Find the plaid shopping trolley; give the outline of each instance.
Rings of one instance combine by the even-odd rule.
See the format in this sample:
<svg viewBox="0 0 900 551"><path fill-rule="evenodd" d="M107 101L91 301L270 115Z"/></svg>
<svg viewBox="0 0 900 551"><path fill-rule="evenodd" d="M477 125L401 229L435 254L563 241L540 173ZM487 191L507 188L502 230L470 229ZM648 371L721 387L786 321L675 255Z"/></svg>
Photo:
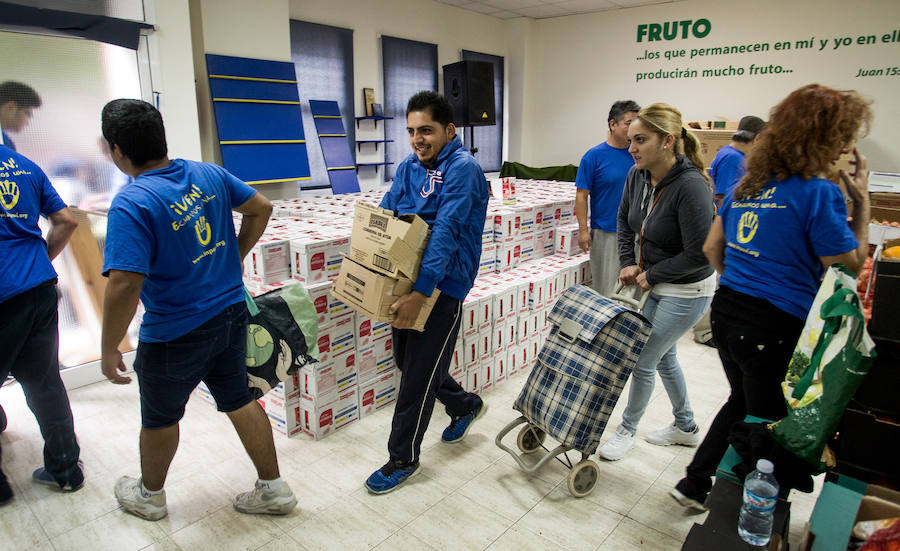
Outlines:
<svg viewBox="0 0 900 551"><path fill-rule="evenodd" d="M521 392L513 407L523 415L502 430L496 439L497 445L512 455L526 472L533 473L548 461L573 449L582 453L582 460L571 468L568 483L570 492L577 497L586 496L592 491L599 475L599 466L587 458L595 452L612 411L633 368L651 332L651 324L641 315L583 285L576 285L566 290L554 306L549 317L552 329ZM505 435L520 424L526 424L519 433L516 445L524 455L542 448L546 434L559 442L559 446L530 467L517 453L500 442ZM628 304L638 306L639 302L624 300Z"/></svg>

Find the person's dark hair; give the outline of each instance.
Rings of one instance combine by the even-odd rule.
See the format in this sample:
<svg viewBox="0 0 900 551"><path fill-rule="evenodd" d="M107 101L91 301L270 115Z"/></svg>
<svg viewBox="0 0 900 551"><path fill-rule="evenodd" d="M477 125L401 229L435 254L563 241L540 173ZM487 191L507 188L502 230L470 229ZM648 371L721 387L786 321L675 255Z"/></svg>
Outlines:
<svg viewBox="0 0 900 551"><path fill-rule="evenodd" d="M754 148L747 157L747 172L733 192L735 198L742 199L753 197L763 189L773 177L778 181L783 181L797 174L808 180L816 174L836 182L838 176L833 162L844 149L851 147L858 137L866 134L871 124L873 115L869 100L864 99L858 92L851 90L837 90L817 84L811 84L795 90L771 110L768 125L759 135Z"/></svg>
<svg viewBox="0 0 900 551"><path fill-rule="evenodd" d="M637 103L631 100L621 100L616 102L611 106L607 122L614 121L617 123L622 121L626 113L631 112L638 112L642 109Z"/></svg>
<svg viewBox="0 0 900 551"><path fill-rule="evenodd" d="M167 146L162 116L156 108L144 101L132 99L117 99L106 104L102 111L102 134L112 147L118 145L123 153L135 166L140 167L151 161L164 158L167 154Z"/></svg>
<svg viewBox="0 0 900 551"><path fill-rule="evenodd" d="M411 112L420 111L427 111L433 120L445 127L453 122L453 108L446 98L432 91L425 90L417 93L411 97L408 103L406 113L407 117Z"/></svg>
<svg viewBox="0 0 900 551"><path fill-rule="evenodd" d="M21 108L37 108L41 106L42 100L36 91L31 87L25 84L14 81L6 81L0 84L0 105L13 101Z"/></svg>
<svg viewBox="0 0 900 551"><path fill-rule="evenodd" d="M737 142L744 143L748 143L752 142L756 135L764 129L766 125L765 121L758 117L749 115L742 118L739 123L737 131L733 134L732 139Z"/></svg>

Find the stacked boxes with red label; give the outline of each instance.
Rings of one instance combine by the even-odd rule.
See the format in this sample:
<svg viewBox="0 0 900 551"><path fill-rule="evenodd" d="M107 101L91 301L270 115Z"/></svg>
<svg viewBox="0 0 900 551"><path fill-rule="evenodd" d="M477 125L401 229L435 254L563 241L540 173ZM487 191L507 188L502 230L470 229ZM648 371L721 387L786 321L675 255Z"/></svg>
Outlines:
<svg viewBox="0 0 900 551"><path fill-rule="evenodd" d="M381 192L362 193L274 202L276 215L245 267L245 283L255 295L276 289L292 278L300 281L307 289L315 307L319 326L319 362L307 366L261 399L276 431L290 435L305 432L320 439L345 425L394 402L401 374L395 370L390 326L355 313L331 294L331 282L338 272L342 256L348 252L354 202L380 203ZM481 267L474 288L462 306L463 319L449 368L450 374L469 390L482 393L504 382L521 370L529 370L550 330L547 317L558 296L571 285L591 282L588 257L577 251L577 244L559 243L573 217L574 195L570 185L553 182L518 180L516 204L504 205L500 199L492 199L486 216ZM201 399L213 400L203 385L196 390Z"/></svg>

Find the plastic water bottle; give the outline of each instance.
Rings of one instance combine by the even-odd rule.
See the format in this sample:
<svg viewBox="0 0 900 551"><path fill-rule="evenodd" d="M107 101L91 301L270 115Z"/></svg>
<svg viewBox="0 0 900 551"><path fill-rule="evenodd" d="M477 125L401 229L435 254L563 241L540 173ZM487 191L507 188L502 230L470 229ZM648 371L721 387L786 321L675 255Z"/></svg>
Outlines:
<svg viewBox="0 0 900 551"><path fill-rule="evenodd" d="M779 486L773 474L774 466L770 460L761 459L757 461L756 469L747 476L744 483L743 501L738 520L738 533L742 540L752 545L763 546L769 542L773 526L773 517L779 490Z"/></svg>

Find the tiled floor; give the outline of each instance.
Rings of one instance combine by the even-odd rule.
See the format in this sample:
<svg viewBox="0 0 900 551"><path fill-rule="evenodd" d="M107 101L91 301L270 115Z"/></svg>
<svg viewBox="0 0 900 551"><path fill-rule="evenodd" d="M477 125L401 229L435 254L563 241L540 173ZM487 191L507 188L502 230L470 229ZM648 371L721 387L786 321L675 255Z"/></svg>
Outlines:
<svg viewBox="0 0 900 551"><path fill-rule="evenodd" d="M349 549L406 550L610 550L677 550L691 526L705 517L686 514L667 494L680 477L693 452L690 448L652 446L641 439L626 459L613 463L600 461L601 477L592 496L575 500L566 489L566 469L553 461L532 478L525 475L508 455L493 444L495 435L518 415L510 408L526 377L520 374L485 395L490 408L461 445L445 445L438 440L447 419L439 405L423 444L422 472L394 494L371 496L361 486L367 475L384 462L392 410L381 411L317 443L305 438L286 439L276 435L282 473L300 500L297 510L285 517L256 517L235 513L230 501L233 494L250 488L256 475L226 417L198 399L192 399L181 427L181 443L167 482L169 517L152 524L127 514L119 508L111 490L118 476L138 474L139 405L136 383L123 387L101 382L69 392L87 476L83 490L64 495L30 482L30 472L41 463L41 437L20 390L14 384L0 390L0 399L10 418L10 427L2 434L3 468L12 482L17 498L0 509L0 549L113 550L318 550ZM697 418L704 430L727 395L727 386L714 350L694 344L687 336L677 345ZM659 383L638 435L671 423L670 405ZM797 545L822 480L818 481L815 495L792 494L791 546ZM614 412L607 434L619 423L624 398ZM515 431L505 441L515 447Z"/></svg>

